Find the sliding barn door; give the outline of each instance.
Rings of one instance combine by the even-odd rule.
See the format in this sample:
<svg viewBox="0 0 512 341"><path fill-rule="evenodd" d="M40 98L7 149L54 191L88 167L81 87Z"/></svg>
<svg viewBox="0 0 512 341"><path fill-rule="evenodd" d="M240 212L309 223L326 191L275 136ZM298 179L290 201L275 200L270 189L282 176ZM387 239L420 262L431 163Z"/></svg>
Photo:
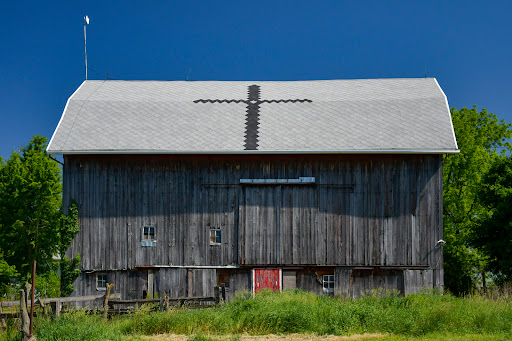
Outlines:
<svg viewBox="0 0 512 341"><path fill-rule="evenodd" d="M317 191L315 186L301 186L285 185L279 186L259 185L257 186L243 186L242 191L239 219L239 259L241 264L252 265L277 265L300 264L313 264L317 263L318 223L317 214L318 216Z"/></svg>
<svg viewBox="0 0 512 341"><path fill-rule="evenodd" d="M240 206L240 221L239 225L240 231L240 256L241 264L278 264L280 261L279 236L280 196L281 190L280 186L247 186L242 189L242 202Z"/></svg>

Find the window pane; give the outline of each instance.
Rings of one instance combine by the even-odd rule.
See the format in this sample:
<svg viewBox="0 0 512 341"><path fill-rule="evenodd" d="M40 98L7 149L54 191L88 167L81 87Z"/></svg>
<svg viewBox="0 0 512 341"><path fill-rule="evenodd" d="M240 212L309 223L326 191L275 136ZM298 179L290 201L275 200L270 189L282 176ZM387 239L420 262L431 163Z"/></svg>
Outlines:
<svg viewBox="0 0 512 341"><path fill-rule="evenodd" d="M221 243L221 230L217 229L211 229L210 232L210 245L216 245Z"/></svg>
<svg viewBox="0 0 512 341"><path fill-rule="evenodd" d="M98 274L97 277L97 288L106 288L107 279L107 275L105 274Z"/></svg>
<svg viewBox="0 0 512 341"><path fill-rule="evenodd" d="M151 226L144 226L142 230L143 234L142 237L143 240L154 240L155 238L155 227Z"/></svg>
<svg viewBox="0 0 512 341"><path fill-rule="evenodd" d="M323 280L323 289L324 293L330 293L328 294L334 293L334 275L323 275L322 282Z"/></svg>

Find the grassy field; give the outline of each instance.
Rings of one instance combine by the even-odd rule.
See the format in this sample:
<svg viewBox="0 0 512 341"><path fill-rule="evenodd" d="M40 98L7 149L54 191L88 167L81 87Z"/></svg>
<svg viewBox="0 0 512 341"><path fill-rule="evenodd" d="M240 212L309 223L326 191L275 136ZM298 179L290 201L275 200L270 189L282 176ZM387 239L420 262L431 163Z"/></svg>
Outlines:
<svg viewBox="0 0 512 341"><path fill-rule="evenodd" d="M460 298L444 295L429 294L400 297L393 296L381 297L374 296L345 301L298 291L289 291L278 294L263 292L254 298L249 295L241 296L232 302L213 308L198 310L177 309L170 312L150 312L144 306L132 315L116 318L103 322L100 315L89 315L82 311L67 313L56 319L37 318L35 325L38 340L253 340L257 339L270 340L286 339L305 340L321 339L332 340L512 340L512 300L508 298L497 300L491 300L481 297ZM14 321L10 321L8 331L0 337L6 340L19 340Z"/></svg>

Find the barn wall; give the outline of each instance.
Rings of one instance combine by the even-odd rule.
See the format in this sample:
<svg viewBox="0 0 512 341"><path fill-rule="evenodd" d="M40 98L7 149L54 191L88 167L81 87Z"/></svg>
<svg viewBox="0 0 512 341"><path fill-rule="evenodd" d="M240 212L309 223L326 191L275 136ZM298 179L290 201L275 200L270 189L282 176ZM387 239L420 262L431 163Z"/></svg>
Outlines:
<svg viewBox="0 0 512 341"><path fill-rule="evenodd" d="M408 269L404 271L404 291L405 295L420 293L426 290L434 288L438 289L443 287L444 285L442 269L436 269L416 270Z"/></svg>
<svg viewBox="0 0 512 341"><path fill-rule="evenodd" d="M246 270L241 270L239 271L234 271L228 272L226 277L227 281L219 281L219 284L223 283L226 284L226 296L227 300L232 300L235 296L238 291L240 295L248 295L252 290L252 279L251 272Z"/></svg>
<svg viewBox="0 0 512 341"><path fill-rule="evenodd" d="M379 269L358 269L336 268L335 273L335 295L347 298L355 298L367 295L389 295L387 294L400 295L409 294L413 292L407 292L404 287L404 270L397 269L393 270L389 269L385 270ZM433 290L431 282L429 287L427 286L423 288ZM406 283L412 284L410 281Z"/></svg>
<svg viewBox="0 0 512 341"><path fill-rule="evenodd" d="M64 161L64 205L74 198L79 204L80 229L66 255L81 254L83 270L131 269L147 265L221 266L234 264L400 266L420 266L442 268L442 251L435 243L442 237L442 163L440 155L399 155L345 156L335 155L257 156L67 156ZM316 185L239 186L240 178L297 178L301 176L316 176ZM142 226L156 226L156 246L141 246ZM209 245L209 228L222 229L222 244L213 246ZM437 283L442 280L437 270Z"/></svg>
<svg viewBox="0 0 512 341"><path fill-rule="evenodd" d="M123 299L129 299L142 298L142 294L144 290L147 290L147 271L143 270L133 270L131 271L107 271L84 273L80 274L78 278L74 282L74 290L71 296L78 296L97 295L104 294L105 290L98 290L96 287L96 277L98 273L107 274L108 282L115 284L111 292L114 293L120 293Z"/></svg>
<svg viewBox="0 0 512 341"><path fill-rule="evenodd" d="M96 289L96 277L98 273L107 274L108 282L115 284L111 293L120 293L122 299L138 299L147 298L148 293L153 291L153 297L162 297L167 293L171 298L182 297L214 296L214 287L217 286L217 278L215 269L196 269L174 268L149 268L145 269L112 271L98 271L87 273L83 272L74 282L75 289L71 296L101 295L106 291ZM153 275L153 289L149 289L148 271L151 271ZM102 306L102 301L100 300L94 304Z"/></svg>
<svg viewBox="0 0 512 341"><path fill-rule="evenodd" d="M179 297L187 297L188 283L187 269L179 268L164 268L155 270L155 292L158 292L160 298L166 293L172 298Z"/></svg>

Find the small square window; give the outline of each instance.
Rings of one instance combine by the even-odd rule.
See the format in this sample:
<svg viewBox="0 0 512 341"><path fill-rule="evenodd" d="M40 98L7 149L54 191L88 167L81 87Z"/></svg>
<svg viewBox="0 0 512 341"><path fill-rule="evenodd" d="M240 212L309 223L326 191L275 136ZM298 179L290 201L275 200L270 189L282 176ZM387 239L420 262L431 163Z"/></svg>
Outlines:
<svg viewBox="0 0 512 341"><path fill-rule="evenodd" d="M155 240L155 227L151 226L145 226L144 225L143 230L142 240Z"/></svg>
<svg viewBox="0 0 512 341"><path fill-rule="evenodd" d="M334 294L334 275L323 275L322 284L323 282L323 292L329 294Z"/></svg>
<svg viewBox="0 0 512 341"><path fill-rule="evenodd" d="M107 284L108 279L106 274L97 274L96 279L96 289L99 290L106 290Z"/></svg>
<svg viewBox="0 0 512 341"><path fill-rule="evenodd" d="M210 245L220 245L221 243L221 230L219 229L211 229L210 232Z"/></svg>

